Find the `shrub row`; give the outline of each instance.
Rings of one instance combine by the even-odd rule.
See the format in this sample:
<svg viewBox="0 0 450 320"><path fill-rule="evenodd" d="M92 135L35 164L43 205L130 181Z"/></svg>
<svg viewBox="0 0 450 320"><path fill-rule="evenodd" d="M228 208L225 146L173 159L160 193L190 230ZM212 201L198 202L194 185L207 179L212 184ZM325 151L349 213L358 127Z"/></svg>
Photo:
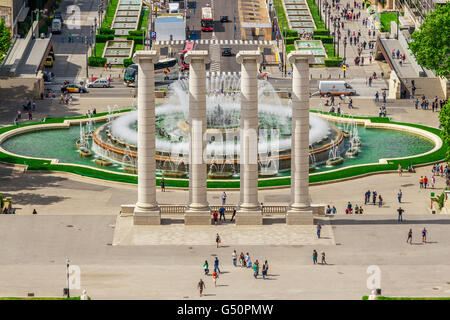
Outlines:
<svg viewBox="0 0 450 320"><path fill-rule="evenodd" d="M127 68L128 66L133 64L134 63L132 59L133 58L127 58L123 60L124 67Z"/></svg>
<svg viewBox="0 0 450 320"><path fill-rule="evenodd" d="M326 67L339 67L341 64L343 60L341 57L335 57L331 58L325 58L324 61Z"/></svg>
<svg viewBox="0 0 450 320"><path fill-rule="evenodd" d="M96 37L96 42L99 43L104 43L110 40L114 40L115 36L111 34L107 34L105 35L101 34L97 34Z"/></svg>
<svg viewBox="0 0 450 320"><path fill-rule="evenodd" d="M319 36L314 35L314 40L320 40L324 43L333 43L333 37L331 36L323 36L317 35Z"/></svg>
<svg viewBox="0 0 450 320"><path fill-rule="evenodd" d="M127 40L134 40L134 44L136 45L137 44L143 44L143 38L142 36L138 37L140 36L127 36Z"/></svg>
<svg viewBox="0 0 450 320"><path fill-rule="evenodd" d="M327 29L315 29L313 33L315 38L315 36L328 36L330 35L330 31Z"/></svg>
<svg viewBox="0 0 450 320"><path fill-rule="evenodd" d="M98 34L103 35L115 35L115 30L110 28L102 27L103 28L98 28Z"/></svg>
<svg viewBox="0 0 450 320"><path fill-rule="evenodd" d="M294 30L285 30L287 31L283 31L283 35L285 35L287 37L297 37L299 36L298 31Z"/></svg>
<svg viewBox="0 0 450 320"><path fill-rule="evenodd" d="M286 45L290 45L295 43L296 40L300 40L301 39L297 36L298 37L286 37L285 40Z"/></svg>
<svg viewBox="0 0 450 320"><path fill-rule="evenodd" d="M144 34L142 30L130 30L129 32L129 36L138 36L143 37Z"/></svg>
<svg viewBox="0 0 450 320"><path fill-rule="evenodd" d="M92 56L88 58L88 62L89 66L96 67L104 67L104 66L108 59L100 57L94 57Z"/></svg>

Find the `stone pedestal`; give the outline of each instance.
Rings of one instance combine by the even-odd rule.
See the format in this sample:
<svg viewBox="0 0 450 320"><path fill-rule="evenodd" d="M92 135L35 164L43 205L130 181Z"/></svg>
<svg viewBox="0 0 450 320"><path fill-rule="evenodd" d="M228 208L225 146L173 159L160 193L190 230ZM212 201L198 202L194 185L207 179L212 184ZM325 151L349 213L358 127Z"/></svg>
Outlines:
<svg viewBox="0 0 450 320"><path fill-rule="evenodd" d="M240 51L237 55L237 62L241 64L241 106L240 129L240 201L236 216L236 225L262 225L262 213L258 197L258 98L257 64L262 62L262 57L260 51Z"/></svg>
<svg viewBox="0 0 450 320"><path fill-rule="evenodd" d="M291 147L291 203L286 212L286 224L313 224L313 210L310 205L309 186L309 63L313 63L313 57L310 52L291 52L288 56L288 61L292 64L293 68L292 99L292 124Z"/></svg>
<svg viewBox="0 0 450 320"><path fill-rule="evenodd" d="M155 107L154 84L154 62L159 60L156 51L137 51L134 56L133 60L138 66L139 77L138 78L138 200L134 209L134 224L139 225L147 224L160 225L160 209L156 200L156 178L155 174L156 170L155 145Z"/></svg>
<svg viewBox="0 0 450 320"><path fill-rule="evenodd" d="M185 225L211 225L211 213L207 199L207 166L203 156L206 148L206 128L207 124L206 109L206 65L209 61L209 56L207 51L189 51L185 57L185 61L190 64L189 81L189 126L190 130L189 157L189 202L185 212Z"/></svg>

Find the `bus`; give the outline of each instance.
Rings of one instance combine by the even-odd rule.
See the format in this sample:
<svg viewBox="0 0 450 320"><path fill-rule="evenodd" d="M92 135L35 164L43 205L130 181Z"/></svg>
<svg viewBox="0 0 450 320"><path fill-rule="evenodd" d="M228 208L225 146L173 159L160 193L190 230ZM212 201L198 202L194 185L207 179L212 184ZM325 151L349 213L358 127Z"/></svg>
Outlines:
<svg viewBox="0 0 450 320"><path fill-rule="evenodd" d="M208 6L209 7L203 7L201 13L201 30L204 31L213 31L213 27L214 23L213 19L212 8Z"/></svg>
<svg viewBox="0 0 450 320"><path fill-rule="evenodd" d="M187 41L183 50L181 53L180 58L180 63L182 71L190 69L189 68L189 63L188 65L185 61L185 55L190 51L194 50L195 48L195 42L193 41Z"/></svg>
<svg viewBox="0 0 450 320"><path fill-rule="evenodd" d="M179 66L176 58L169 58L167 59L161 60L154 64L154 74L155 82L161 82L171 80L177 80L179 76ZM134 86L137 81L138 77L138 64L133 64L125 69L124 77L124 81L125 85L130 86Z"/></svg>

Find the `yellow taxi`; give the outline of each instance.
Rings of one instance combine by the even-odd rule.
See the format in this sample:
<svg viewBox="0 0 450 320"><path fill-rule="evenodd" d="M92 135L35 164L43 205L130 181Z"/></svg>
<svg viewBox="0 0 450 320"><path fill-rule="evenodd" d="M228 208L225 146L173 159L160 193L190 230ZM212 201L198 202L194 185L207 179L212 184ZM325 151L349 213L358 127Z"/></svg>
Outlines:
<svg viewBox="0 0 450 320"><path fill-rule="evenodd" d="M45 61L44 64L45 67L53 67L53 61L54 61L53 57L49 55L49 57L48 55Z"/></svg>

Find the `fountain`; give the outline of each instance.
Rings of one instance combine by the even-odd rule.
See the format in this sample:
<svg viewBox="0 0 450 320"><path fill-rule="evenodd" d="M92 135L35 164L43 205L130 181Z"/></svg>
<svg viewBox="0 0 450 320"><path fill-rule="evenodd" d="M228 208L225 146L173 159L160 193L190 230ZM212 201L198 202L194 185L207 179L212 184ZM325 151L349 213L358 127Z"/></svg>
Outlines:
<svg viewBox="0 0 450 320"><path fill-rule="evenodd" d="M76 141L76 146L78 150L78 152L80 156L85 158L93 156L89 148L89 143L87 139L86 135L84 132L83 125L81 121L80 123L80 139Z"/></svg>
<svg viewBox="0 0 450 320"><path fill-rule="evenodd" d="M239 173L240 135L240 78L235 75L222 74L209 76L206 80L207 96L207 133L205 137L207 144L205 156L210 180L230 178ZM189 84L187 79L181 78L170 85L167 101L155 108L156 122L156 152L157 170L165 177L186 177L188 172L189 154L189 125L187 121L189 100L187 91ZM258 163L260 177L277 176L279 172L290 168L291 124L291 105L283 106L269 81L259 80L258 85L259 104L258 109L259 126L258 133ZM111 121L109 125L102 126L95 131L93 141L97 149L107 149L111 152L109 159L122 164L125 155L137 158L137 112L133 111ZM331 146L330 138L336 146L342 142L340 130L316 115L310 115L310 141L313 163L325 162L328 158L328 150ZM125 152L128 147L132 153Z"/></svg>
<svg viewBox="0 0 450 320"><path fill-rule="evenodd" d="M329 151L329 158L326 162L326 165L329 166L336 166L341 164L345 161L344 160L339 154L339 146L337 145L335 145L334 141L331 141L331 147Z"/></svg>

